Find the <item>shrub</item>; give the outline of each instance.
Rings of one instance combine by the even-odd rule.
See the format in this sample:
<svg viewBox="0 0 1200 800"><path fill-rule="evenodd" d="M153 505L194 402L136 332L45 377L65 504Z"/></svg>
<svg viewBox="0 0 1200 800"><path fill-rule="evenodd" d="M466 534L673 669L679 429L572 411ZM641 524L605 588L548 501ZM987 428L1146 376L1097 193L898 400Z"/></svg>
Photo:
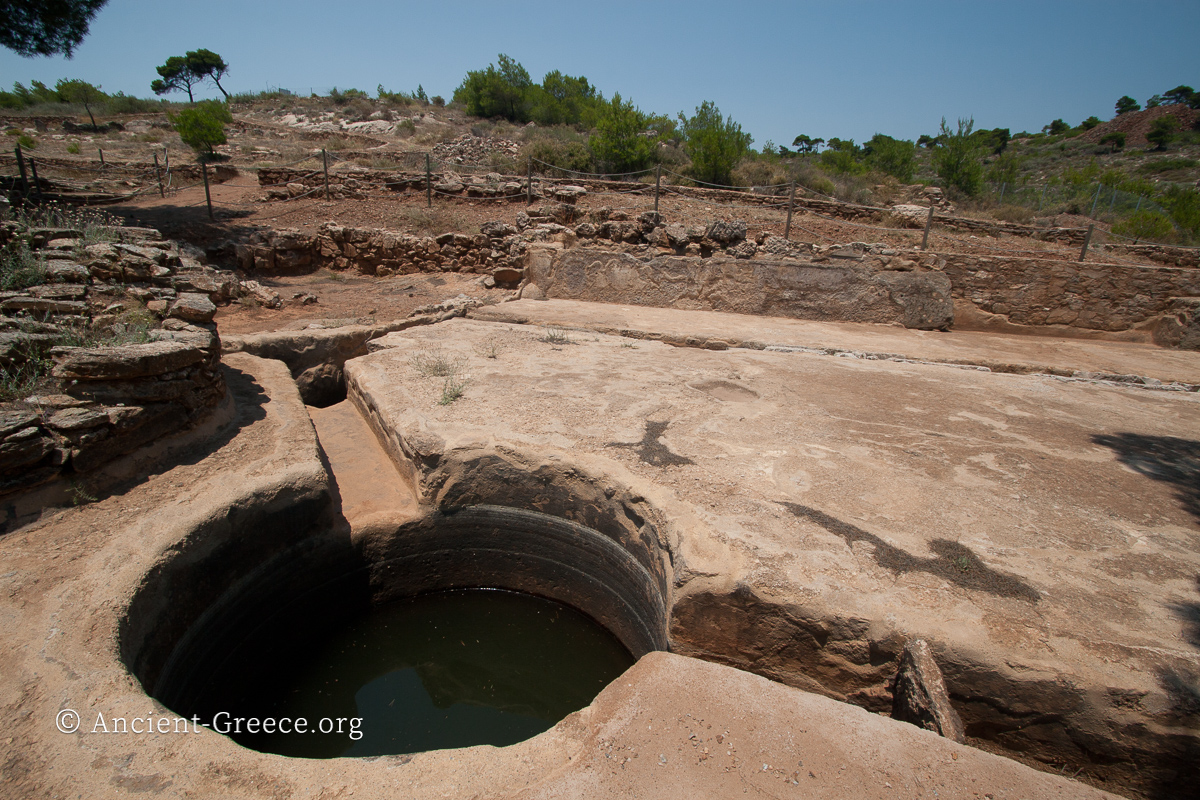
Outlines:
<svg viewBox="0 0 1200 800"><path fill-rule="evenodd" d="M687 152L692 161L691 174L700 180L710 183L728 185L732 179L732 170L746 153L753 140L731 117L722 118L720 111L711 101L704 101L693 116L689 118L680 113L679 118Z"/></svg>
<svg viewBox="0 0 1200 800"><path fill-rule="evenodd" d="M1177 185L1171 185L1159 200L1167 210L1175 224L1195 238L1200 237L1200 189L1191 188Z"/></svg>
<svg viewBox="0 0 1200 800"><path fill-rule="evenodd" d="M18 135L18 144L24 149L36 149L38 145L37 141L32 137L27 134L22 133Z"/></svg>
<svg viewBox="0 0 1200 800"><path fill-rule="evenodd" d="M168 115L171 123L184 142L198 152L206 151L211 154L215 146L225 144L226 140L224 125L232 122L232 117L227 106L221 102L211 100L200 102L173 115Z"/></svg>
<svg viewBox="0 0 1200 800"><path fill-rule="evenodd" d="M1099 141L1101 145L1110 143L1112 151L1124 149L1126 141L1126 134L1123 132L1116 131L1103 135Z"/></svg>
<svg viewBox="0 0 1200 800"><path fill-rule="evenodd" d="M526 164L529 158L569 170L580 172L593 172L592 152L583 140L571 140L549 137L540 137L529 142L522 147L518 160L518 166ZM535 163L534 170L541 172L541 168Z"/></svg>
<svg viewBox="0 0 1200 800"><path fill-rule="evenodd" d="M589 145L601 170L613 172L634 172L648 168L653 161L657 147L658 137L652 134L649 127L650 117L628 101L622 99L619 93L615 93L611 101L604 106L600 113Z"/></svg>
<svg viewBox="0 0 1200 800"><path fill-rule="evenodd" d="M1091 116L1080 122L1080 127L1084 130L1090 130L1103 122L1097 116Z"/></svg>
<svg viewBox="0 0 1200 800"><path fill-rule="evenodd" d="M969 196L977 195L982 187L983 166L981 160L981 147L979 141L971 136L974 124L973 118L958 120L956 130L951 132L944 117L941 122L939 138L940 142L933 151L933 159L935 171L948 187L952 187Z"/></svg>
<svg viewBox="0 0 1200 800"><path fill-rule="evenodd" d="M69 154L75 155L80 153L80 145L77 143L69 143L66 149Z"/></svg>
<svg viewBox="0 0 1200 800"><path fill-rule="evenodd" d="M892 176L905 183L911 181L915 166L915 145L912 141L895 139L877 132L863 147L867 164L873 168Z"/></svg>
<svg viewBox="0 0 1200 800"><path fill-rule="evenodd" d="M501 53L498 57L499 68L490 64L485 70L469 71L461 84L454 92L453 101L464 103L467 113L474 116L489 117L500 116L515 122L525 122L529 120L528 98L533 82L527 70L520 63Z"/></svg>
<svg viewBox="0 0 1200 800"><path fill-rule="evenodd" d="M1134 213L1124 220L1115 223L1111 228L1114 233L1140 240L1162 241L1167 239L1174 233L1174 228L1170 220L1162 214L1154 211L1142 210Z"/></svg>
<svg viewBox="0 0 1200 800"><path fill-rule="evenodd" d="M1043 132L1045 132L1052 136L1063 134L1070 130L1070 126L1067 124L1061 118L1054 120L1048 125L1043 128Z"/></svg>
<svg viewBox="0 0 1200 800"><path fill-rule="evenodd" d="M1149 131L1146 135L1147 140L1155 145L1157 150L1164 150L1167 144L1177 138L1180 124L1177 118L1168 115L1160 117L1153 122Z"/></svg>
<svg viewBox="0 0 1200 800"><path fill-rule="evenodd" d="M332 102L338 106L342 106L351 102L352 100L361 99L369 100L367 93L361 90L351 88L343 91L338 90L336 86L330 90L329 96Z"/></svg>

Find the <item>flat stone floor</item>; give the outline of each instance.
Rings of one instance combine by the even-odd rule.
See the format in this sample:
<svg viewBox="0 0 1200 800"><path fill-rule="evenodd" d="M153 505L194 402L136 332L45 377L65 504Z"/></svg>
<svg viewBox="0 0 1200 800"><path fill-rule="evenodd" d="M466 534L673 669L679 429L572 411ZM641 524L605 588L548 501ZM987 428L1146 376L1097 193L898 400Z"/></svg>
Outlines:
<svg viewBox="0 0 1200 800"><path fill-rule="evenodd" d="M62 510L0 539L0 705L6 722L0 738L0 796L7 798L204 797L315 800L335 798L679 798L748 796L830 800L1090 798L1111 797L1093 788L940 738L932 733L728 667L666 653L649 654L603 691L593 704L529 741L504 748L481 747L369 759L305 760L253 752L208 729L149 733L116 733L116 717L145 732L145 719L172 719L169 711L151 699L119 659L118 633L127 604L153 565L175 553L202 526L299 497L318 497L327 490L329 463L339 483L342 506L361 525L378 524L386 508L354 481L393 482L388 464L347 406L307 412L282 363L235 354L226 358L227 377L236 405L236 427L186 445L185 456L100 501ZM357 462L317 435L357 443L365 461ZM107 733L96 727L100 714L114 727ZM438 333L457 337L463 329L443 326ZM497 330L482 323L462 323L475 329ZM452 413L468 410L471 394Z"/></svg>
<svg viewBox="0 0 1200 800"><path fill-rule="evenodd" d="M1164 349L1155 345L1087 339L1008 335L970 331L920 331L891 326L854 323L820 322L760 317L718 312L665 309L563 300L537 301L523 300L478 308L471 316L476 319L586 329L615 334L626 333L681 342L691 339L697 345L726 343L730 346L775 346L838 350L868 354L895 354L909 359L987 365L1006 371L1016 368L1035 371L1061 370L1143 376L1166 382L1200 383L1200 353Z"/></svg>
<svg viewBox="0 0 1200 800"><path fill-rule="evenodd" d="M870 631L852 644L866 648L891 636L929 638L946 666L952 693L987 675L1008 711L1036 718L1039 704L1063 717L1092 753L1131 730L1195 738L1200 674L1200 395L1053 377L980 371L918 361L1038 363L1087 372L1130 373L1191 382L1200 378L1200 356L1139 345L945 334L556 301L520 302L480 309L469 319L391 334L371 344L380 351L349 363L349 373L396 432L439 443L443 452L493 447L600 467L661 490L667 517L689 520L676 528L678 601L693 592L748 588L756 598L818 618L860 620ZM736 659L726 655L743 645L716 627L686 631L691 651L841 697L833 681L776 653ZM914 361L891 361L748 349L709 350L591 332L585 329L903 354ZM440 405L443 379L419 377L412 364L417 352L459 360L469 381L461 399ZM570 325L569 342L549 341L540 325Z"/></svg>

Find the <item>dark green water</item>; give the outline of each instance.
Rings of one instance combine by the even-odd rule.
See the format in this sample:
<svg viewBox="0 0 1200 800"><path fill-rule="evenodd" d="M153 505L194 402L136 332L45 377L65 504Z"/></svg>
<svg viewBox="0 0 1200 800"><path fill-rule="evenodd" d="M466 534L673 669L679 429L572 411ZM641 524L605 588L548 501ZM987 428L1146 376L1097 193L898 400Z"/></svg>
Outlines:
<svg viewBox="0 0 1200 800"><path fill-rule="evenodd" d="M270 626L239 645L207 684L199 704L201 720L211 719L240 744L261 751L299 757L377 756L483 744L502 746L529 739L591 702L598 692L633 663L631 655L610 633L585 615L555 602L525 594L491 590L464 590L413 597L351 616L325 608L296 608L283 624ZM330 732L248 733L235 733L232 718L306 719L308 729L319 728L323 719Z"/></svg>

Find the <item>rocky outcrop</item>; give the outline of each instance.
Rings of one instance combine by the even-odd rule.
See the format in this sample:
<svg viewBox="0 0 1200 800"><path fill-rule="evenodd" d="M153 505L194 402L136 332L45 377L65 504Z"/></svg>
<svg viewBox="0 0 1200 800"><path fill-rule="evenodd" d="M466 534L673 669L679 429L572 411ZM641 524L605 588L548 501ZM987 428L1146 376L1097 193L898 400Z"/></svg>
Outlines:
<svg viewBox="0 0 1200 800"><path fill-rule="evenodd" d="M58 392L27 397L20 406L0 413L0 495L33 487L61 476L81 476L118 457L200 421L226 394L219 366L219 344L214 331L180 322L148 333L148 342L106 347L53 347L49 352L55 363L51 376L58 379Z"/></svg>
<svg viewBox="0 0 1200 800"><path fill-rule="evenodd" d="M801 263L762 259L664 257L640 258L627 254L578 249L560 252L541 248L531 253L528 277L550 298L585 300L670 308L696 309L804 319L888 323L898 323L910 328L946 329L954 322L950 282L942 272L876 269L845 259Z"/></svg>

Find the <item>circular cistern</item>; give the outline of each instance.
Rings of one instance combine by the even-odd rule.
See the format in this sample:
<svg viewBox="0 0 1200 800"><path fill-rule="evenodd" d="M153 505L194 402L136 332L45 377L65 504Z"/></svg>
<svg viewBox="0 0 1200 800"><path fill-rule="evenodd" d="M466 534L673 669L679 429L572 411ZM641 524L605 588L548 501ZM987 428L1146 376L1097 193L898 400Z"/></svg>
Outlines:
<svg viewBox="0 0 1200 800"><path fill-rule="evenodd" d="M486 505L430 513L392 533L351 541L348 534L314 533L272 551L258 546L258 564L248 565L238 557L256 536L226 537L201 558L181 552L154 570L129 608L122 636L125 660L151 695L180 716L194 718L250 749L298 757L380 756L486 744L504 746L531 738L587 704L644 653L666 647L666 609L660 581L621 544L596 530L540 512Z"/></svg>

